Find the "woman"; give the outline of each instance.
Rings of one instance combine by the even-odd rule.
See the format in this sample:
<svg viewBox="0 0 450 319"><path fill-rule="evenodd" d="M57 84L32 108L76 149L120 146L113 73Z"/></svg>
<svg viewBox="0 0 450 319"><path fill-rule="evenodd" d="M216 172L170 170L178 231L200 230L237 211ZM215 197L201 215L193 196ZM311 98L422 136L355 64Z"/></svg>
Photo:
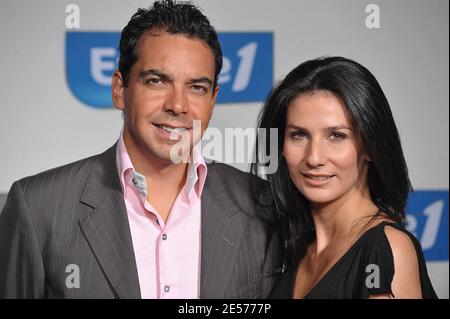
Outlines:
<svg viewBox="0 0 450 319"><path fill-rule="evenodd" d="M272 293L272 298L437 298L427 273L424 257L419 243L403 226L405 205L411 186L398 132L386 97L373 75L362 65L341 57L330 57L306 61L290 72L272 91L261 113L259 127L270 133L269 128L278 128L278 171L265 177L260 171L266 165L259 155L251 171L270 181L270 188L254 185L261 216L280 229L284 245L282 254L285 270ZM264 145L257 145L257 153L268 154L270 135Z"/></svg>

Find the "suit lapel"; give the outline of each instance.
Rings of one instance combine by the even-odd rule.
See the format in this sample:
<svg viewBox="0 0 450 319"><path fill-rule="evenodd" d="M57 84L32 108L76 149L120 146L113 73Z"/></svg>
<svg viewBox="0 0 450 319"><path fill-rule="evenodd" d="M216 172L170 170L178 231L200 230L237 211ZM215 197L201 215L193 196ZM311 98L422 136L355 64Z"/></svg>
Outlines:
<svg viewBox="0 0 450 319"><path fill-rule="evenodd" d="M81 198L81 202L91 207L93 211L80 221L80 226L111 286L119 298L140 298L140 289L130 229L121 187L117 172L115 155L116 144L104 153L94 158L91 170Z"/></svg>
<svg viewBox="0 0 450 319"><path fill-rule="evenodd" d="M200 298L224 298L225 292L228 286L233 269L240 242L244 233L244 223L242 219L242 215L238 213L240 210L236 203L229 196L229 191L224 188L216 172L209 170L203 191L202 198L201 247L201 283Z"/></svg>

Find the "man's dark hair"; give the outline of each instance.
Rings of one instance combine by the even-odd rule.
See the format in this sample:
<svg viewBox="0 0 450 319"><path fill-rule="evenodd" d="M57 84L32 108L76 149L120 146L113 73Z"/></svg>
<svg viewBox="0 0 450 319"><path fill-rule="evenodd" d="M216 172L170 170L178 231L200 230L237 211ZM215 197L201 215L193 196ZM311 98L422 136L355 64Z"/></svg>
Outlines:
<svg viewBox="0 0 450 319"><path fill-rule="evenodd" d="M125 88L128 84L129 74L131 68L137 60L137 45L142 35L149 30L160 32L166 32L170 34L180 34L203 41L211 49L215 62L215 68L214 89L217 83L217 79L222 67L222 53L215 29L211 25L207 17L195 6L188 2L179 2L170 0L154 1L153 6L148 9L139 9L131 18L129 22L122 31L120 42L120 56L118 68L123 77Z"/></svg>

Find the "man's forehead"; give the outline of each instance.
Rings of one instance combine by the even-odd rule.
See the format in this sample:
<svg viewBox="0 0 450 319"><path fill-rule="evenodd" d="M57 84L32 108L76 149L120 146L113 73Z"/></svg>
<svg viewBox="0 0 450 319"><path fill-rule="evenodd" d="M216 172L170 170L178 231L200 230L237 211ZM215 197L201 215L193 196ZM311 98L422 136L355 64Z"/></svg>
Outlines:
<svg viewBox="0 0 450 319"><path fill-rule="evenodd" d="M211 54L212 58L214 56L213 52L210 46L203 40L197 37L191 36L181 33L169 33L165 31L161 31L150 29L142 34L136 46L137 52L144 46L153 45L151 46L159 45L163 43L169 45L176 45L176 43L188 43L198 47L202 47Z"/></svg>
<svg viewBox="0 0 450 319"><path fill-rule="evenodd" d="M167 74L184 72L189 73L201 73L194 76L209 76L208 72L214 77L215 69L215 60L211 49L203 41L180 34L173 35L164 32L157 35L147 34L142 36L137 47L137 60L135 64L139 72L143 72L149 69L156 69Z"/></svg>

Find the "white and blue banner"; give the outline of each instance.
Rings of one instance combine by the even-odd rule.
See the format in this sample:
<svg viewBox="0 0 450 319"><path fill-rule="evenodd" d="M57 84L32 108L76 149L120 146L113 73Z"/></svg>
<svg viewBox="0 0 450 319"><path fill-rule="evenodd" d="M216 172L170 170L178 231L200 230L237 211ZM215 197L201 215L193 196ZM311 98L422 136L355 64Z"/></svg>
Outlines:
<svg viewBox="0 0 450 319"><path fill-rule="evenodd" d="M415 191L410 194L407 205L407 229L417 237L423 248L431 280L439 298L449 298L449 202L449 0L366 0L269 1L249 0L241 1L193 0L203 11L218 32L223 52L223 68L219 78L220 91L207 132L211 138L237 129L247 132L254 128L263 103L273 84L302 62L321 56L339 55L358 61L369 69L378 80L389 102L402 140L403 150ZM154 0L101 1L81 0L44 0L33 2L25 0L1 0L0 4L1 64L2 75L0 89L2 104L0 119L0 209L13 182L25 177L102 152L116 142L123 125L122 112L112 107L111 90L111 77L118 63L120 32L138 8L148 7ZM212 139L205 139L205 144L215 146L236 162L230 164L242 170L248 169L229 145L211 143Z"/></svg>
<svg viewBox="0 0 450 319"><path fill-rule="evenodd" d="M269 32L225 32L219 34L219 40L221 44L223 53L223 68L218 81L220 85L220 93L216 103L238 103L263 101L270 90L273 82L273 34ZM66 76L69 88L74 96L85 105L96 108L112 108L111 93L111 77L117 66L119 55L118 47L120 39L120 32L84 32L68 31L66 35L65 51L66 55Z"/></svg>
<svg viewBox="0 0 450 319"><path fill-rule="evenodd" d="M448 261L449 257L449 206L448 208L449 200L448 191L417 191L410 193L407 205L407 229L419 239L423 249L426 261Z"/></svg>

